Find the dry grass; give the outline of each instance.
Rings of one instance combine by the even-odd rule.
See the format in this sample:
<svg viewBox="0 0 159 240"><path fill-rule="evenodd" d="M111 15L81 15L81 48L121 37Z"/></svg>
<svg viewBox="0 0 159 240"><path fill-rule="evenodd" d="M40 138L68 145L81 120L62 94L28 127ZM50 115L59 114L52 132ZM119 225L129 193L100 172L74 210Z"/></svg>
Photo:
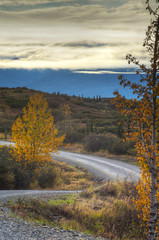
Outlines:
<svg viewBox="0 0 159 240"><path fill-rule="evenodd" d="M54 189L63 190L80 190L85 189L91 186L96 186L97 184L98 183L93 180L93 176L86 170L81 168L80 169L76 167L72 166L68 166L67 164L63 162L53 161L53 165L55 166L55 171L57 176L56 183Z"/></svg>
<svg viewBox="0 0 159 240"><path fill-rule="evenodd" d="M141 220L138 219L138 213L133 203L133 199L136 195L136 187L134 183L130 183L126 182L118 182L114 183L108 182L102 186L95 189L91 188L82 192L81 194L74 196L72 195L67 197L63 196L58 199L45 199L31 200L23 202L21 201L17 204L10 204L11 208L18 213L24 216L27 216L33 220L37 220L42 223L52 224L64 227L66 229L77 229L75 230L91 233L96 236L100 235L106 238L117 240L125 239L126 240L147 240L147 230L145 226L141 226Z"/></svg>

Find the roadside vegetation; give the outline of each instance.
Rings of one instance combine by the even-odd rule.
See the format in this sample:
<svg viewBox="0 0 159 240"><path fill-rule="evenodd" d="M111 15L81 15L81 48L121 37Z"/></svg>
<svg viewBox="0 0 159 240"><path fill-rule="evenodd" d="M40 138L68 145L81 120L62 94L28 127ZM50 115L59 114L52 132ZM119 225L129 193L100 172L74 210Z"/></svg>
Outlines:
<svg viewBox="0 0 159 240"><path fill-rule="evenodd" d="M0 150L0 190L27 189L46 189L57 190L55 189L62 190L75 190L86 189L92 185L96 185L98 184L94 178L84 169L66 165L65 163L59 162L54 160L50 163L46 164L46 165L39 168L37 174L35 174L33 178L30 178L30 175L33 175L33 172L24 170L26 169L21 168L19 164L13 159L10 153L10 149L7 147L1 147Z"/></svg>
<svg viewBox="0 0 159 240"><path fill-rule="evenodd" d="M136 184L129 182L123 182L117 181L116 183L108 182L101 186L94 189L91 187L77 195L60 196L51 198L49 197L45 198L22 200L19 199L17 203L9 201L7 206L11 208L14 212L22 217L40 224L53 225L67 229L72 229L93 234L95 236L102 236L106 238L116 240L120 239L135 240L144 240L148 239L148 234L146 226L138 216L139 213L132 202L137 195Z"/></svg>

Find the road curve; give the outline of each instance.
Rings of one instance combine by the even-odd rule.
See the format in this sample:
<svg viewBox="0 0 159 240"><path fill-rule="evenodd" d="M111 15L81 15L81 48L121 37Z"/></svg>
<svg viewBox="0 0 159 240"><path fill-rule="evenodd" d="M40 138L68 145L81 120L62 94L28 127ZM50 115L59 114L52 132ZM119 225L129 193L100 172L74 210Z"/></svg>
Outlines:
<svg viewBox="0 0 159 240"><path fill-rule="evenodd" d="M123 180L125 179L129 180L138 181L140 177L140 171L139 167L123 162L116 160L100 157L83 154L72 153L63 151L58 151L58 153L56 154L52 154L53 158L53 159L65 162L68 164L73 165L80 167L86 168L89 172L98 177L102 179L108 179L113 181L117 179ZM9 146L10 144L14 145L14 143L7 142L3 141L0 141L0 145L5 145Z"/></svg>
<svg viewBox="0 0 159 240"><path fill-rule="evenodd" d="M56 160L63 161L69 164L74 165L79 167L83 167L85 168L94 175L100 178L114 181L114 180L118 179L123 180L128 179L126 180L138 181L140 177L140 171L139 167L126 163L116 160L100 157L83 154L72 153L63 151L59 151L58 153L53 155L53 158Z"/></svg>

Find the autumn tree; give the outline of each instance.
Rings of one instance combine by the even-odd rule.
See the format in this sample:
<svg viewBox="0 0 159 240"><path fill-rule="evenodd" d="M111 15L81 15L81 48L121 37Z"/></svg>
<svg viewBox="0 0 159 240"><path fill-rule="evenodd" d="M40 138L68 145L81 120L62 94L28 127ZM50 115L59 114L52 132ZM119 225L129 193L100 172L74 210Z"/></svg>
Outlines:
<svg viewBox="0 0 159 240"><path fill-rule="evenodd" d="M48 106L46 99L44 99L42 95L36 94L31 97L27 106L23 109L23 113L22 117L18 117L13 125L12 130L12 138L15 143L15 148L12 148L12 154L15 160L19 163L22 168L34 172L37 168L42 166L51 161L52 157L50 153L55 153L60 145L62 145L65 136L58 137L58 132L54 125L54 119Z"/></svg>
<svg viewBox="0 0 159 240"><path fill-rule="evenodd" d="M152 15L153 13L153 19L146 32L146 37L143 44L150 56L150 63L148 67L146 65L142 64L134 57L130 53L126 57L129 64L132 63L136 65L138 69L136 73L139 77L139 81L132 82L124 78L124 76L119 76L120 83L124 88L129 87L135 95L133 99L126 99L120 95L118 91L113 92L116 96L114 101L118 109L124 117L131 119L129 134L126 132L126 138L135 141L135 147L140 165L141 173L141 179L137 188L139 195L138 199L136 200L136 204L141 213L141 217L146 221L149 227L149 239L152 240L158 239L157 236L159 230L157 227L158 222L159 190L159 101L158 97L159 93L159 22L159 16L157 13L158 8L154 11L150 6L148 1L146 0L147 8Z"/></svg>

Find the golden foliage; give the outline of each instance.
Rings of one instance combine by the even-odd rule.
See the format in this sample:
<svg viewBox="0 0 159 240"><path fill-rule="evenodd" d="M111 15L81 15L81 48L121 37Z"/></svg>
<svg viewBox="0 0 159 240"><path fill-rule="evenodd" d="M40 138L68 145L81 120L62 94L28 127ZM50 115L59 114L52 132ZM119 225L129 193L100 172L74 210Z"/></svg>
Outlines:
<svg viewBox="0 0 159 240"><path fill-rule="evenodd" d="M23 117L18 117L13 125L12 130L12 138L15 143L15 148L12 148L12 154L16 161L18 161L24 168L28 168L28 167L32 170L48 162L52 159L51 153L55 153L58 147L63 144L65 136L58 137L58 132L54 125L54 119L51 112L48 108L48 104L46 100L43 96L39 94L35 94L35 95L31 97L29 102L27 106L23 110Z"/></svg>
<svg viewBox="0 0 159 240"><path fill-rule="evenodd" d="M149 213L150 205L150 171L152 158L156 163L156 167L159 168L159 146L156 140L156 146L155 148L152 139L153 118L152 99L155 94L156 96L156 91L152 91L152 84L151 79L148 79L148 85L151 86L146 88L140 84L139 89L140 98L143 92L144 94L140 100L134 99L126 99L120 95L117 91L114 93L116 96L114 100L114 103L119 111L124 116L126 120L131 120L129 132L125 132L125 136L127 140L131 140L135 141L135 148L140 166L141 172L141 179L139 184L137 188L139 196L135 203L137 207L140 212L140 217L142 217L144 221L148 223L149 219L150 211ZM130 86L133 90L133 84L125 81L125 87ZM157 111L156 122L158 123L155 125L159 126L159 111ZM159 204L159 184L157 184L157 199ZM157 172L157 178L159 181L159 172ZM159 102L157 102L157 110L159 106ZM123 84L123 80L119 83ZM154 154L157 157L154 159Z"/></svg>

